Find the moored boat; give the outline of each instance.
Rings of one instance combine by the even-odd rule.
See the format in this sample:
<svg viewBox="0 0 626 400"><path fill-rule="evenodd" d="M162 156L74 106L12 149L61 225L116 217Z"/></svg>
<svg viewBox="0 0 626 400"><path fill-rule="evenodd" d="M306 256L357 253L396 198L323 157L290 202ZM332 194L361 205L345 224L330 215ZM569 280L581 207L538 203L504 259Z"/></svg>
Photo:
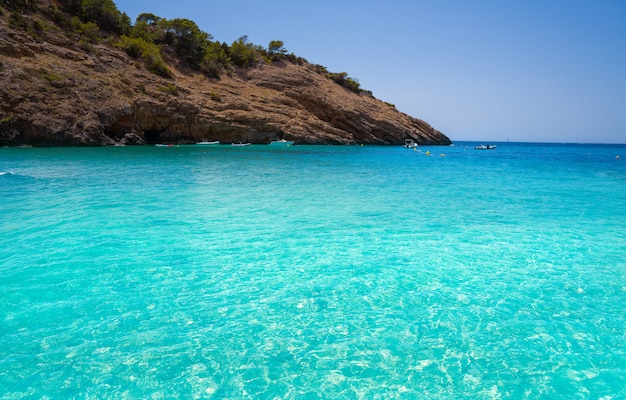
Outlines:
<svg viewBox="0 0 626 400"><path fill-rule="evenodd" d="M414 139L405 139L405 141L403 147L406 148L417 148L418 146L419 145L412 140Z"/></svg>
<svg viewBox="0 0 626 400"><path fill-rule="evenodd" d="M482 144L473 148L476 150L491 150L496 148L498 146L494 145L482 145Z"/></svg>
<svg viewBox="0 0 626 400"><path fill-rule="evenodd" d="M199 145L220 145L220 141L202 141L195 144Z"/></svg>
<svg viewBox="0 0 626 400"><path fill-rule="evenodd" d="M288 141L284 139L280 139L282 140L275 140L270 142L269 145L272 146L290 146L294 144L294 141Z"/></svg>
<svg viewBox="0 0 626 400"><path fill-rule="evenodd" d="M239 142L241 143L232 143L231 146L240 147L249 146L252 144L250 143L243 143Z"/></svg>

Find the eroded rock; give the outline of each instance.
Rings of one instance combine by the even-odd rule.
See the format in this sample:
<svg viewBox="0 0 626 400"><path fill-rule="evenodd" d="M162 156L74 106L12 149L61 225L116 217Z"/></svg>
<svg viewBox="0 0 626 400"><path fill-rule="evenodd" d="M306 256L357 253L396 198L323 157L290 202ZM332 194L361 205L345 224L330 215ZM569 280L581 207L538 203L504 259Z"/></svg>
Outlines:
<svg viewBox="0 0 626 400"><path fill-rule="evenodd" d="M282 138L308 144L402 144L408 137L422 144L449 144L450 140L427 123L400 112L366 92L354 93L319 73L313 65L284 60L247 69L234 69L224 72L219 80L208 78L202 74L172 66L173 78L167 79L154 75L120 49L102 42L80 47L70 38L48 32L37 39L8 27L5 16L0 18L0 115L0 145L63 146L133 145L151 143L193 143L204 140L263 143Z"/></svg>

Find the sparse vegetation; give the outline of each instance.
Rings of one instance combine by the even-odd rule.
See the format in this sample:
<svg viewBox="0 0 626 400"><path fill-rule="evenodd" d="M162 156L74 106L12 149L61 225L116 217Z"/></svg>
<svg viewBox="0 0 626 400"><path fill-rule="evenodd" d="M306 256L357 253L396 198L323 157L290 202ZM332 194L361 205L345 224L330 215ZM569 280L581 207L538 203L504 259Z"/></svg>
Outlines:
<svg viewBox="0 0 626 400"><path fill-rule="evenodd" d="M32 20L31 25L33 30L36 34L40 34L45 30L43 25L40 20L35 18L35 19Z"/></svg>
<svg viewBox="0 0 626 400"><path fill-rule="evenodd" d="M172 75L171 71L162 58L161 52L158 46L153 43L148 42L142 38L133 38L125 36L122 36L118 45L126 50L129 55L134 58L142 58L146 63L146 68L150 71L158 75L170 78Z"/></svg>
<svg viewBox="0 0 626 400"><path fill-rule="evenodd" d="M59 81L63 79L62 77L54 73L45 71L46 70L42 70L42 77L49 83L56 82L54 81Z"/></svg>
<svg viewBox="0 0 626 400"><path fill-rule="evenodd" d="M21 14L18 12L14 11L10 13L9 20L9 26L14 29L27 30L28 26L28 24L26 18Z"/></svg>
<svg viewBox="0 0 626 400"><path fill-rule="evenodd" d="M122 34L127 33L130 29L130 19L125 13L121 13L117 8L113 0L57 0L63 10L78 18L84 23L92 22L104 31L117 34Z"/></svg>
<svg viewBox="0 0 626 400"><path fill-rule="evenodd" d="M34 81L32 75L26 72L18 72L11 76L11 83L15 83L21 81L30 82Z"/></svg>
<svg viewBox="0 0 626 400"><path fill-rule="evenodd" d="M267 53L267 57L270 62L281 59L287 54L287 50L284 47L283 41L273 40L269 42Z"/></svg>
<svg viewBox="0 0 626 400"><path fill-rule="evenodd" d="M50 27L44 22L43 22L35 15L29 15L21 13L18 11L12 11L9 15L8 22L9 26L13 29L17 29L21 30L25 32L31 36L37 38L46 30ZM4 14L0 11L0 16Z"/></svg>
<svg viewBox="0 0 626 400"><path fill-rule="evenodd" d="M312 67L315 72L319 74L326 75L329 73L329 72L326 67L318 64L316 64L312 65Z"/></svg>
<svg viewBox="0 0 626 400"><path fill-rule="evenodd" d="M358 81L348 76L347 72L341 72L339 73L328 73L327 76L328 77L337 83L357 93L361 92L362 90Z"/></svg>
<svg viewBox="0 0 626 400"><path fill-rule="evenodd" d="M255 47L248 42L247 36L243 36L236 40L230 47L230 57L233 63L238 66L244 67L248 67L252 65L256 62L257 58L256 56Z"/></svg>
<svg viewBox="0 0 626 400"><path fill-rule="evenodd" d="M87 39L84 38L86 37L81 37L81 38L78 43L78 46L85 51L89 52L89 53L93 52L94 48L91 41Z"/></svg>
<svg viewBox="0 0 626 400"><path fill-rule="evenodd" d="M159 88L159 91L176 96L179 94L178 89L176 86L176 85L169 83L168 85L163 87Z"/></svg>
<svg viewBox="0 0 626 400"><path fill-rule="evenodd" d="M288 52L281 40L271 40L267 48L250 43L247 36L242 36L230 44L214 41L212 35L201 30L195 22L185 18L165 19L151 13L141 13L132 25L128 15L118 10L113 0L58 0L44 4L35 0L0 0L4 4L11 10L9 21L12 27L18 27L36 34L44 29L40 21L30 22L18 10L33 10L39 7L43 11L58 25L62 28L81 35L79 42L81 47L89 52L93 50L92 43L104 39L110 40L111 34L115 35L118 46L124 49L131 57L142 61L148 71L164 77L171 78L173 73L167 63L172 61L172 54L176 54L176 60L180 65L194 69L203 73L208 77L217 78L224 72L229 73L235 67L248 68L260 62L270 63L285 60L303 65L306 60ZM345 72L331 73L325 67L317 65L314 70L356 93L363 92L358 81Z"/></svg>
<svg viewBox="0 0 626 400"><path fill-rule="evenodd" d="M212 100L217 101L221 101L221 96L219 94L212 91L210 93L209 91L209 96Z"/></svg>

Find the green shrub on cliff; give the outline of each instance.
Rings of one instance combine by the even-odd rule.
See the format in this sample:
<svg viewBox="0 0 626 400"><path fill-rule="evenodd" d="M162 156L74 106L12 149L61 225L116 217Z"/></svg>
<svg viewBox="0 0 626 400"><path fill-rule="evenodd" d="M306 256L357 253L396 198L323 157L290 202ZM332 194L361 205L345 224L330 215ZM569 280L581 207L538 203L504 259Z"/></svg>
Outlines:
<svg viewBox="0 0 626 400"><path fill-rule="evenodd" d="M230 47L230 57L233 63L238 66L244 67L248 67L255 63L257 58L254 45L248 42L247 36L241 36L238 40L234 41Z"/></svg>
<svg viewBox="0 0 626 400"><path fill-rule="evenodd" d="M201 71L211 77L218 77L223 66L228 66L232 62L222 43L212 41L212 36L199 28L193 21L181 18L170 20L162 18L150 13L142 13L137 18L129 33L132 38L140 39L161 48L168 48L174 50L179 59L183 64Z"/></svg>
<svg viewBox="0 0 626 400"><path fill-rule="evenodd" d="M118 45L122 48L126 50L127 54L136 59L141 58L146 62L146 68L150 71L158 75L165 77L172 77L171 71L164 61L161 54L159 47L153 43L150 43L141 38L133 38L126 36L122 36Z"/></svg>
<svg viewBox="0 0 626 400"><path fill-rule="evenodd" d="M17 9L23 9L30 10L34 9L37 4L37 0L0 0L0 4L3 4L10 8ZM2 15L2 9L0 6L0 15Z"/></svg>
<svg viewBox="0 0 626 400"><path fill-rule="evenodd" d="M56 82L64 79L60 76L59 75L54 73L55 72L50 72L42 68L39 72L41 73L43 78L49 83Z"/></svg>
<svg viewBox="0 0 626 400"><path fill-rule="evenodd" d="M171 20L161 19L158 24L161 29L165 32L164 42L174 48L177 54L185 64L195 67L198 67L204 58L206 46L209 41L212 37L208 33L204 32L192 21L187 19L178 18Z"/></svg>
<svg viewBox="0 0 626 400"><path fill-rule="evenodd" d="M118 46L122 48L126 51L128 55L135 59L140 57L143 53L146 48L149 44L145 40L138 38L131 38L126 36L122 36L118 45Z"/></svg>
<svg viewBox="0 0 626 400"><path fill-rule="evenodd" d="M204 55L199 67L207 75L215 78L219 77L222 67L230 65L231 61L228 54L228 46L217 42L208 42L204 51Z"/></svg>
<svg viewBox="0 0 626 400"><path fill-rule="evenodd" d="M158 89L161 92L170 94L176 96L179 94L178 89L174 84L169 83L167 86L162 87Z"/></svg>
<svg viewBox="0 0 626 400"><path fill-rule="evenodd" d="M287 54L287 50L284 47L283 41L277 40L272 40L269 44L266 52L267 58L270 62L278 60L282 58Z"/></svg>
<svg viewBox="0 0 626 400"><path fill-rule="evenodd" d="M89 39L94 41L98 39L99 35L99 26L95 23L91 21L84 23L77 17L73 16L69 22L72 31L80 34Z"/></svg>
<svg viewBox="0 0 626 400"><path fill-rule="evenodd" d="M21 13L15 11L10 14L9 19L9 26L14 29L27 30L28 26L28 22L27 21Z"/></svg>
<svg viewBox="0 0 626 400"><path fill-rule="evenodd" d="M130 19L127 14L119 11L113 0L56 0L62 9L79 18L84 22L92 22L96 24L105 31L119 34L123 34L128 32L130 28Z"/></svg>
<svg viewBox="0 0 626 400"><path fill-rule="evenodd" d="M330 79L356 93L360 93L362 90L358 81L348 76L347 72L342 72L338 73L328 73L327 75Z"/></svg>

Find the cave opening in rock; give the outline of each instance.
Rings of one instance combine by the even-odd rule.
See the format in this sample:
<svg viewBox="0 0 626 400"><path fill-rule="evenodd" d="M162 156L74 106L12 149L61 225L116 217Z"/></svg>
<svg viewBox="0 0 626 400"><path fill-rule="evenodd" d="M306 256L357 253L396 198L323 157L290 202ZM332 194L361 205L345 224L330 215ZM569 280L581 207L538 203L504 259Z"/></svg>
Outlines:
<svg viewBox="0 0 626 400"><path fill-rule="evenodd" d="M161 130L148 130L146 131L145 132L145 139L148 144L156 144L160 143L160 136L163 131Z"/></svg>

